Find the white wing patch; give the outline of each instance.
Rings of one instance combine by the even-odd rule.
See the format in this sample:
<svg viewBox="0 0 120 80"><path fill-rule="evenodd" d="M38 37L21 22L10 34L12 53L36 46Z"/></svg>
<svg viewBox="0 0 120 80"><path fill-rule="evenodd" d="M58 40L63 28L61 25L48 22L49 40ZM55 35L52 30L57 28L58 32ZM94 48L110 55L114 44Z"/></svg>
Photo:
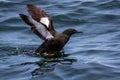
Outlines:
<svg viewBox="0 0 120 80"><path fill-rule="evenodd" d="M50 24L48 17L42 17L40 20L40 22L46 25L47 27L48 29L49 27L49 22Z"/></svg>
<svg viewBox="0 0 120 80"><path fill-rule="evenodd" d="M45 28L45 26L38 22L33 19L33 18L30 17L28 18L32 24L34 24L39 33L41 33L42 36L46 38L44 39L49 39L53 38L52 34ZM47 20L49 19L43 18Z"/></svg>

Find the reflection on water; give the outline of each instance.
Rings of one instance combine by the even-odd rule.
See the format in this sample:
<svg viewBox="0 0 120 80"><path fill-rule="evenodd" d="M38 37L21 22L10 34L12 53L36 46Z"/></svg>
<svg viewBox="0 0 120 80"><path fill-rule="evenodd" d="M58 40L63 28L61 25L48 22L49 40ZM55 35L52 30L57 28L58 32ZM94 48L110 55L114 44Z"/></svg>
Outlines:
<svg viewBox="0 0 120 80"><path fill-rule="evenodd" d="M75 63L77 60L76 59L68 58L58 58L54 59L56 58L53 58L49 59L43 59L40 61L35 63L40 67L38 68L33 71L32 70L32 74L33 76L40 75L44 75L44 74L55 70L55 66L58 64L67 65L72 65L74 61Z"/></svg>
<svg viewBox="0 0 120 80"><path fill-rule="evenodd" d="M54 63L50 63L42 62L43 63L39 62L36 64L40 67L36 69L32 72L33 77L34 76L39 75L44 75L44 74L49 72L54 71L55 67L57 63L53 62Z"/></svg>
<svg viewBox="0 0 120 80"><path fill-rule="evenodd" d="M77 62L77 60L75 57L74 59L69 57L68 59L68 57L64 58L66 57L60 58L49 58L45 59L43 58L37 57L41 59L40 60L35 62L26 62L12 65L9 66L13 67L17 66L15 67L20 66L33 65L33 64L38 66L38 68L37 68L31 72L32 77L33 76L35 76L40 75L38 76L42 75L47 74L45 73L51 72L55 70L57 64L66 65L71 65L75 62ZM23 53L26 55L32 57L34 57L34 55L29 55L28 53L26 50L27 53ZM16 49L15 51L17 51ZM18 51L20 51L19 49Z"/></svg>

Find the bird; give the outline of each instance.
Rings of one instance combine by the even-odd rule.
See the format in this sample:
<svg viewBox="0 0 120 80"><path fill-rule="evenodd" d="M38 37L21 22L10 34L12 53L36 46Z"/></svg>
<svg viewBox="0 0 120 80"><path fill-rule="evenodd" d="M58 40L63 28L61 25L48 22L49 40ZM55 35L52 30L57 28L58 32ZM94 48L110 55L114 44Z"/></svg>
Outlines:
<svg viewBox="0 0 120 80"><path fill-rule="evenodd" d="M53 22L50 16L43 10L37 6L36 6L32 4L27 4L26 6L28 13L29 11L30 16L28 16L24 14L19 14L21 18L25 23L31 27L31 29L33 32L34 33L41 39L43 40L43 43L35 50L35 54L38 55L43 55L45 53L49 53L59 51L61 51L65 45L69 40L72 35L76 33L82 33L82 32L72 28L67 29L61 33L58 32L54 29Z"/></svg>

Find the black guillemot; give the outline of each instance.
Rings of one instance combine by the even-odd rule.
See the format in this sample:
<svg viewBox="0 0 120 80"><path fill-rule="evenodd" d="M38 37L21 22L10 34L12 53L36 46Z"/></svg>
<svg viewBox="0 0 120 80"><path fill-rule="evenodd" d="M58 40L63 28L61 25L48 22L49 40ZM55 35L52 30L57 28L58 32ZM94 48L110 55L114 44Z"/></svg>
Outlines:
<svg viewBox="0 0 120 80"><path fill-rule="evenodd" d="M30 26L31 26L31 30L39 37L45 41L39 46L35 52L38 55L42 55L46 53L56 52L57 51L61 51L65 45L68 41L72 34L76 33L80 33L80 32L74 29L67 29L61 33L56 32L56 30L54 29L51 17L44 11L41 9L31 4L27 4L27 9L31 16L32 17L27 16L23 14L20 14L20 16L24 22Z"/></svg>

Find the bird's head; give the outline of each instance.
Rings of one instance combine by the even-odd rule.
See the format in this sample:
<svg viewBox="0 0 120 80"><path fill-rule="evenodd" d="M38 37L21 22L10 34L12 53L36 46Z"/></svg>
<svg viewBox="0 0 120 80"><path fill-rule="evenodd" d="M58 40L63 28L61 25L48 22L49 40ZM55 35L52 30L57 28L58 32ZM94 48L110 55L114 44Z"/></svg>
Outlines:
<svg viewBox="0 0 120 80"><path fill-rule="evenodd" d="M62 33L67 35L70 36L73 34L78 33L83 33L74 29L67 29Z"/></svg>

